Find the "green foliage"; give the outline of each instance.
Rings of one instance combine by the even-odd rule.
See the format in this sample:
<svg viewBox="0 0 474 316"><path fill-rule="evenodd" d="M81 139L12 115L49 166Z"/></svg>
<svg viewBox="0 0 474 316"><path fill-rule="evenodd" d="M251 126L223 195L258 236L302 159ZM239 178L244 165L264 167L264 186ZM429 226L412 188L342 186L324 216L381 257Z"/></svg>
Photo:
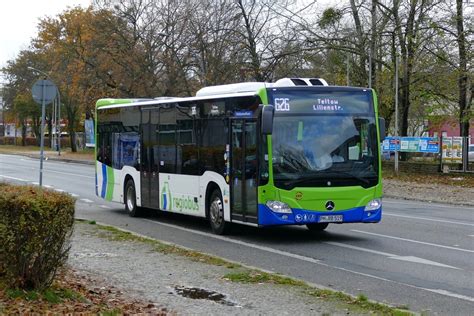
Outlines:
<svg viewBox="0 0 474 316"><path fill-rule="evenodd" d="M287 277L255 270L244 270L244 271L228 273L223 278L233 282L246 283L269 283L282 285L297 286L305 286L304 282Z"/></svg>
<svg viewBox="0 0 474 316"><path fill-rule="evenodd" d="M322 16L318 22L318 25L323 29L335 24L340 21L343 15L342 11L331 7L324 10Z"/></svg>
<svg viewBox="0 0 474 316"><path fill-rule="evenodd" d="M28 186L15 186L0 184L0 238L1 242L0 247L0 276L8 288L43 290L50 286L58 268L64 264L67 258L70 246L69 242L74 222L74 207L75 201L70 195Z"/></svg>
<svg viewBox="0 0 474 316"><path fill-rule="evenodd" d="M5 289L5 293L7 298L16 300L16 299L34 302L37 301L44 301L50 304L59 304L67 300L84 301L83 296L79 293L73 290L65 288L60 288L53 286L49 288L41 291L31 290L27 290L15 288L11 288Z"/></svg>

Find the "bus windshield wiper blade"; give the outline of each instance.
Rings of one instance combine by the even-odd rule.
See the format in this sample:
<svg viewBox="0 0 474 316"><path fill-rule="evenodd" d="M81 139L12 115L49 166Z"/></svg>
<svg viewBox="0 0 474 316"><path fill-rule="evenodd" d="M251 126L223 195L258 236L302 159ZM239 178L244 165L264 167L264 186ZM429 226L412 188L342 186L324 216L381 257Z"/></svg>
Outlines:
<svg viewBox="0 0 474 316"><path fill-rule="evenodd" d="M360 181L366 184L369 184L370 182L367 178L361 177L348 172L342 171L333 172L336 174L343 174L345 177L355 179Z"/></svg>

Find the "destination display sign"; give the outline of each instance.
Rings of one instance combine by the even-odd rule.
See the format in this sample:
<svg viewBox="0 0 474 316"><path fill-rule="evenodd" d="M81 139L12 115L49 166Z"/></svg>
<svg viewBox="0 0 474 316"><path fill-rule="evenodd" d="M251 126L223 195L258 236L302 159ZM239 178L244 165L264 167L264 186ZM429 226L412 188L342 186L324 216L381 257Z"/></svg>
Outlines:
<svg viewBox="0 0 474 316"><path fill-rule="evenodd" d="M351 91L324 91L326 92L308 91L303 94L300 90L296 91L280 89L273 93L271 99L274 105L276 114L328 114L364 114L373 113L373 108L371 100L371 94L370 90Z"/></svg>

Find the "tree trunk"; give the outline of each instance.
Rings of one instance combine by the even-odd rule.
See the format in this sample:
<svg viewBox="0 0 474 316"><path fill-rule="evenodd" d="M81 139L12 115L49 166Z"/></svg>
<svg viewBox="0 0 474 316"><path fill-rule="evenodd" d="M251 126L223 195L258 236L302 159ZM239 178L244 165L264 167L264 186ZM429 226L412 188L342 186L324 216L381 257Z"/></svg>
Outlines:
<svg viewBox="0 0 474 316"><path fill-rule="evenodd" d="M457 38L459 54L459 65L458 86L459 100L458 98L459 112L460 136L468 137L469 135L470 121L469 112L470 104L467 104L467 82L468 78L467 73L467 58L466 53L464 29L463 22L463 5L462 0L456 0L456 16L457 34Z"/></svg>
<svg viewBox="0 0 474 316"><path fill-rule="evenodd" d="M26 122L22 122L21 125L21 132L22 142L21 140L22 146L26 146L26 139L27 127Z"/></svg>
<svg viewBox="0 0 474 316"><path fill-rule="evenodd" d="M77 152L76 140L76 136L74 128L70 128L69 126L68 130L70 141L71 152Z"/></svg>
<svg viewBox="0 0 474 316"><path fill-rule="evenodd" d="M377 72L376 66L377 52L376 47L377 47L376 43L377 39L377 28L376 30L377 22L377 11L378 1L376 0L372 0L371 13L371 34L370 53L371 59L370 57L371 77L369 79L371 83L371 87L374 88L376 87L376 70Z"/></svg>

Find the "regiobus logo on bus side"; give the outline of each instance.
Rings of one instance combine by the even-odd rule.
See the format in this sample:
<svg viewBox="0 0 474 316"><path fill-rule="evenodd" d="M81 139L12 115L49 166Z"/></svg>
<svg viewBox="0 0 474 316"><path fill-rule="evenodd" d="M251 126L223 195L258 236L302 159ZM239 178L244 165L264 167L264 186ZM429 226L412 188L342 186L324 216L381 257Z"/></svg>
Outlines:
<svg viewBox="0 0 474 316"><path fill-rule="evenodd" d="M161 193L161 209L171 211L171 210L180 211L186 210L187 211L199 211L199 206L196 197L190 196L172 197L171 194L168 181L164 183Z"/></svg>
<svg viewBox="0 0 474 316"><path fill-rule="evenodd" d="M171 203L172 200L168 182L164 182L163 189L162 187L161 195L160 208L163 210L172 210Z"/></svg>

